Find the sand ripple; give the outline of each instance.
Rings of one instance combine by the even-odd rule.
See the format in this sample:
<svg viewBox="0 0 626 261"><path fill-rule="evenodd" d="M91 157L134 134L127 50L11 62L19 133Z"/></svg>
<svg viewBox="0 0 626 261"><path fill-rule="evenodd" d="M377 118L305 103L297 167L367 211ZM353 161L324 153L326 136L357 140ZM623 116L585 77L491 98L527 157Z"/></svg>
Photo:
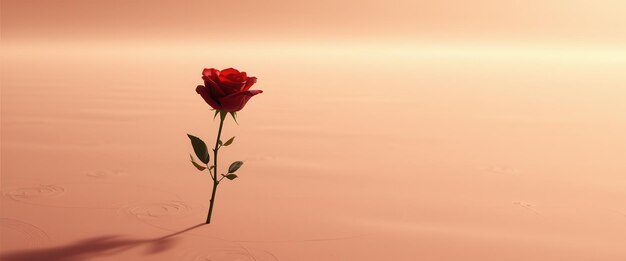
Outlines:
<svg viewBox="0 0 626 261"><path fill-rule="evenodd" d="M36 205L65 208L104 209L118 209L128 204L129 200L143 201L158 198L163 199L176 198L175 194L157 189L134 184L91 182L86 182L80 183L68 183L49 185L40 185L29 187L24 187L3 191L3 196L10 199L18 202ZM166 204L159 207L162 208L176 208L173 204Z"/></svg>
<svg viewBox="0 0 626 261"><path fill-rule="evenodd" d="M3 193L4 196L16 201L24 201L35 200L41 198L45 198L58 196L65 193L66 189L58 185L40 185L33 187L28 187L20 188L4 192Z"/></svg>
<svg viewBox="0 0 626 261"><path fill-rule="evenodd" d="M172 219L186 216L192 212L193 208L188 204L182 201L174 200L166 200L164 201L148 201L139 203L121 208L120 211L123 214L128 215L141 220Z"/></svg>
<svg viewBox="0 0 626 261"><path fill-rule="evenodd" d="M210 247L198 250L190 250L176 259L182 261L205 261L209 260L214 261L278 261L278 258L271 253L267 251L255 249L252 249L240 246L231 246L227 247Z"/></svg>
<svg viewBox="0 0 626 261"><path fill-rule="evenodd" d="M18 220L6 218L0 218L0 232L1 236L0 245L5 249L31 248L35 248L44 246L48 243L50 239L47 233L40 228L31 224Z"/></svg>
<svg viewBox="0 0 626 261"><path fill-rule="evenodd" d="M85 173L86 176L93 178L97 178L101 179L110 178L114 177L121 176L123 172L119 170L97 170L93 171L90 171Z"/></svg>

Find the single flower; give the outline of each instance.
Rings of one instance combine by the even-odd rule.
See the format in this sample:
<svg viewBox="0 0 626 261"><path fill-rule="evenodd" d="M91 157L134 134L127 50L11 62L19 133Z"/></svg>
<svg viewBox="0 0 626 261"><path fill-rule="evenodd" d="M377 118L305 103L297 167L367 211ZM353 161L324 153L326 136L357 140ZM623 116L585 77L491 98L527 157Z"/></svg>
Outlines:
<svg viewBox="0 0 626 261"><path fill-rule="evenodd" d="M221 71L213 68L207 69L205 68L202 73L202 78L204 81L204 85L198 85L196 91L212 108L220 111L231 112L241 111L251 97L264 91L261 90L249 90L251 86L255 84L257 79L256 77L248 77L245 72L241 72L233 68L225 69Z"/></svg>

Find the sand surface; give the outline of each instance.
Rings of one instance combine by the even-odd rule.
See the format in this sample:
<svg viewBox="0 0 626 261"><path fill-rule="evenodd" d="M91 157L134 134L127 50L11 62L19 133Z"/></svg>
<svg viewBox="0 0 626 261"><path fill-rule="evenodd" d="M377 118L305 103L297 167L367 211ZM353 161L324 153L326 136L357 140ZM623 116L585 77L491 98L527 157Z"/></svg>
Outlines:
<svg viewBox="0 0 626 261"><path fill-rule="evenodd" d="M626 261L626 54L604 49L573 49L508 46L502 49L479 45L461 48L453 45L376 45L360 49L350 44L322 47L305 43L287 44L203 46L193 45L121 45L90 43L64 47L42 44L4 46L2 62L0 260L5 261L48 260L74 261L91 260L478 260ZM194 91L203 67L239 67L260 79L255 87L266 92L253 98L239 116L239 125L227 120L223 135L238 137L233 145L220 151L221 162L246 161L237 180L220 184L212 225L202 225L207 211L211 185L209 176L200 173L187 161L192 149L186 136L187 132L214 141L217 126L208 107Z"/></svg>

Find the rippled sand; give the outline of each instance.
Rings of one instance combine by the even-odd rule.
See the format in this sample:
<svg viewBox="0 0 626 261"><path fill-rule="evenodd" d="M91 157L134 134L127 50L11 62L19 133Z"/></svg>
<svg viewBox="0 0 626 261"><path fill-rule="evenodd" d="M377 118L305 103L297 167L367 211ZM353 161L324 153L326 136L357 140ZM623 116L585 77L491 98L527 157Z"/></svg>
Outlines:
<svg viewBox="0 0 626 261"><path fill-rule="evenodd" d="M144 48L140 46L101 46L59 50L49 46L14 46L4 53L2 68L2 193L0 218L1 260L414 260L626 260L626 76L626 55L605 50L524 49L520 47L498 49L419 46L355 48L344 46L317 48L305 45L219 48L176 46ZM205 220L211 185L208 175L201 174L187 161L191 148L186 132L213 141L217 126L212 113L194 91L203 67L238 67L259 78L256 87L266 92L253 98L239 116L239 126L228 120L223 135L238 137L233 145L221 151L220 161L245 160L239 179L220 185L212 225L197 226Z"/></svg>

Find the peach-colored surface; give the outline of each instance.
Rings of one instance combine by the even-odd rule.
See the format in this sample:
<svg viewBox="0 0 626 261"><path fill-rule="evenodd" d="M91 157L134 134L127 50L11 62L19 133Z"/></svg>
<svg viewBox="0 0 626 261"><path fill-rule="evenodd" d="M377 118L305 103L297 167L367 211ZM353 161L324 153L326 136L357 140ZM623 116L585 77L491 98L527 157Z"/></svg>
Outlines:
<svg viewBox="0 0 626 261"><path fill-rule="evenodd" d="M605 1L586 7L582 1L543 1L535 10L520 0L522 11L493 0L449 9L442 4L404 2L397 6L371 2L331 5L331 1L301 5L286 1L267 6L256 3L235 3L227 9L245 17L232 23L253 35L248 39L228 29L225 10L207 18L214 27L201 25L203 8L219 4L208 2L175 2L77 1L2 1L1 160L0 260L463 260L626 260L626 50L623 37L624 19L615 14L622 1ZM255 88L264 90L239 113L239 126L228 120L223 135L238 137L234 144L220 152L222 162L245 160L239 179L220 185L212 225L197 226L205 220L211 186L209 176L200 174L187 160L192 151L186 132L213 141L217 127L209 108L194 91L204 67L224 68L234 66L260 78ZM443 14L412 15L409 10L423 8ZM368 23L364 11L378 10L384 6ZM225 35L204 35L210 27ZM358 21L373 26L370 35ZM341 32L354 28L354 38ZM569 18L585 16L588 22ZM541 27L533 15L545 22ZM483 10L484 16L469 11Z"/></svg>

